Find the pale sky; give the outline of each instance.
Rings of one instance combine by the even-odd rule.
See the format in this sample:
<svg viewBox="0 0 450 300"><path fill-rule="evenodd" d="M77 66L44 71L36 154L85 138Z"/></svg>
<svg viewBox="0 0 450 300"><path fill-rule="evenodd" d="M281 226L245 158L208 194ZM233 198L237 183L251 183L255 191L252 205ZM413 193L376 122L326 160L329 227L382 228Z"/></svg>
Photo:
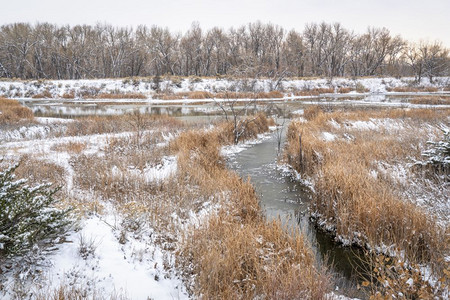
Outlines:
<svg viewBox="0 0 450 300"><path fill-rule="evenodd" d="M173 32L185 32L197 20L202 28L206 29L216 26L227 29L259 20L279 25L288 30L293 28L302 31L306 23L315 22L339 22L349 29L361 34L370 26L388 28L392 34L398 34L410 41L429 40L427 41L441 40L446 47L450 47L450 0L335 0L323 0L319 1L307 0L274 0L270 1L242 0L156 0L75 0L71 1L57 0L0 0L0 25L17 22L46 22L62 25L66 25L106 23L117 26L157 25L167 27Z"/></svg>

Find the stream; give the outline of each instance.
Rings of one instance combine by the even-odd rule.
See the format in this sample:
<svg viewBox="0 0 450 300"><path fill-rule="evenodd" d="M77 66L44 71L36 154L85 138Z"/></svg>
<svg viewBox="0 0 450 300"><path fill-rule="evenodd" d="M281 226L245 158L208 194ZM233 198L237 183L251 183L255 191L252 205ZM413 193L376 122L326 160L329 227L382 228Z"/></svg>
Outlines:
<svg viewBox="0 0 450 300"><path fill-rule="evenodd" d="M357 275L362 273L367 267L361 267L364 256L361 249L353 247L345 247L336 242L333 236L317 227L310 219L309 209L311 196L309 188L300 182L292 178L291 174L278 166L277 136L274 132L270 137L263 140L259 143L245 149L228 157L228 165L243 178L249 177L259 196L261 206L268 219L278 218L286 225L291 228L297 228L306 236L316 257L318 265L331 264L330 268L334 275L336 287L342 291L350 291L354 295L361 298L365 296L354 289L355 285L361 282ZM211 123L219 118L223 118L223 113L213 102L198 104L153 104L149 102L133 103L100 102L90 101L38 100L18 99L25 105L32 109L36 116L72 118L90 115L115 115L128 113L138 109L141 113L157 115L170 115L186 122L202 122ZM280 100L271 104L277 108L292 113L302 114L304 109L310 105L339 106L350 109L354 107L363 108L382 107L423 108L449 108L450 105L434 105L412 104L410 100L423 94L407 95L394 95L373 94L361 96L340 95L298 100ZM271 102L255 104L255 110L264 110ZM286 122L284 130L284 134L281 138L282 146L285 141ZM443 97L449 94L436 95L434 97Z"/></svg>
<svg viewBox="0 0 450 300"><path fill-rule="evenodd" d="M310 193L309 188L298 181L293 179L289 172L284 171L277 164L278 153L277 148L277 136L274 132L269 138L240 152L228 157L228 166L243 178L250 177L251 182L254 186L259 197L261 206L268 219L280 218L281 222L289 227L299 228L307 237L314 253L318 264L332 263L332 270L335 275L335 283L338 288L342 289L354 287L358 281L356 274L362 271L355 266L361 264L362 253L360 249L349 247L344 247L335 242L333 236L316 227L309 217L309 211ZM282 137L282 146L285 140L285 133Z"/></svg>

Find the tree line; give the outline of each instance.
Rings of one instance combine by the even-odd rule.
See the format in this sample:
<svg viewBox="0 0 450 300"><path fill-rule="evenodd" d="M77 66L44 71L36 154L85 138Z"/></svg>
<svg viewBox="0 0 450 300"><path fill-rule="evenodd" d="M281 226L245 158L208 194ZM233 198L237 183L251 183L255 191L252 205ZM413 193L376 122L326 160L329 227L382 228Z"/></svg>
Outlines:
<svg viewBox="0 0 450 300"><path fill-rule="evenodd" d="M439 42L410 43L399 36L394 36L385 28L368 28L366 32L359 34L345 28L339 23L311 23L306 25L301 33L295 30L288 31L277 25L256 22L236 28L224 29L216 27L205 31L195 22L185 34L171 32L168 28L140 26L134 29L127 27L115 27L107 24L66 26L43 23L33 25L26 23L7 24L0 27L0 77L28 79L72 79L167 75L190 76L214 76L221 75L244 76L292 77L321 76L325 77L346 76L415 76L418 81L425 76L430 78L449 75L449 50Z"/></svg>

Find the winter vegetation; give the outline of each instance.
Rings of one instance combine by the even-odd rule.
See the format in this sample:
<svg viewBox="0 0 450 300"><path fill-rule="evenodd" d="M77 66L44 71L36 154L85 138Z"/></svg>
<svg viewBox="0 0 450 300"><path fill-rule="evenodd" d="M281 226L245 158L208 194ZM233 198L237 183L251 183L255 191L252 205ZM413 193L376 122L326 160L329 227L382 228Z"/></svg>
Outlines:
<svg viewBox="0 0 450 300"><path fill-rule="evenodd" d="M295 120L289 125L288 140L285 151L285 160L306 179L311 180L314 190L311 208L313 218L318 225L333 233L342 244L355 244L373 251L374 258L370 263L377 274L363 284L372 287L375 297L444 298L448 295L449 269L449 250L448 235L449 231L448 146L449 109L438 110L428 109L407 110L403 109L347 110L336 108L331 110L318 106L312 106L305 110L302 118Z"/></svg>
<svg viewBox="0 0 450 300"><path fill-rule="evenodd" d="M237 28L204 30L196 23L183 35L158 26L123 28L106 25L59 26L46 23L17 23L0 26L0 299L350 299L343 295L377 299L445 299L449 297L450 133L450 51L437 41L413 44L381 27L357 34L338 23L310 23L300 32L258 22ZM363 249L365 272L341 291L333 267L320 259L306 232L286 227L284 220L267 218L250 178L243 178L227 167L227 155L246 145L258 143L271 134L276 134L278 163L289 166L293 180L301 181L310 208L305 212L313 225L328 232L339 246ZM93 114L88 107L121 107ZM177 105L180 117L171 117L164 113Z"/></svg>
<svg viewBox="0 0 450 300"><path fill-rule="evenodd" d="M199 103L231 100L248 101L255 100L266 101L290 99L306 99L334 94L343 96L352 95L383 94L388 95L421 93L424 97L428 94L433 93L447 94L450 89L450 77L436 77L431 83L427 78L418 83L412 77L398 78L359 78L309 79L282 78L277 79L233 78L204 78L194 77L156 76L154 77L138 77L119 79L78 80L4 80L0 81L0 97L22 99L38 102L43 99L54 99L58 102L75 102L81 99L99 103L107 103L120 102L160 104L165 103ZM433 98L428 101L423 97L417 104L446 104L445 99Z"/></svg>
<svg viewBox="0 0 450 300"><path fill-rule="evenodd" d="M166 75L191 76L284 77L305 77L318 76L331 78L339 76L414 76L419 83L424 76L432 81L435 76L448 76L449 52L439 41L433 42L409 43L400 36L394 36L385 28L369 28L363 33L357 33L345 28L339 23L310 23L300 32L293 30L289 31L277 25L255 22L241 27L226 29L216 27L205 31L196 23L184 34L170 32L168 28L140 26L134 29L101 24L95 25L60 26L47 23L28 24L22 23L3 25L0 29L0 77L28 79L79 79Z"/></svg>
<svg viewBox="0 0 450 300"><path fill-rule="evenodd" d="M222 146L236 143L234 122L227 121L215 124L186 124L168 117L156 117L135 113L127 115L108 117L90 117L65 121L56 119L50 123L45 136L18 139L0 144L2 158L1 191L2 208L12 204L17 215L8 214L8 209L2 211L0 223L2 231L1 274L0 294L6 299L148 299L197 298L201 297L221 299L230 298L253 299L257 297L322 299L333 288L325 270L317 266L309 245L299 232L290 233L278 222L268 222L260 209L257 196L251 184L227 169L220 151ZM273 121L260 114L245 122L246 130L239 137L239 141L257 138L258 134L266 131ZM10 121L22 125L32 121L38 127L41 118ZM52 182L61 189L53 190L47 185L36 185L42 182ZM8 223L21 221L20 230ZM28 178L29 188L24 179L14 180L13 172L17 178Z"/></svg>

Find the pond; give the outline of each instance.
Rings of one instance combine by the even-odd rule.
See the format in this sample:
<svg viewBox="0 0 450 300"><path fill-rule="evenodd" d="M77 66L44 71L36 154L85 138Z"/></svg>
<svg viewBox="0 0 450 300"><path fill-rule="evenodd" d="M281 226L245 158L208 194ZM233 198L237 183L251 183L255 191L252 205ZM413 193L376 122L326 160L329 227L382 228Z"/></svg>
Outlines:
<svg viewBox="0 0 450 300"><path fill-rule="evenodd" d="M69 118L92 115L114 115L128 113L138 110L142 113L160 115L165 114L178 117L183 116L221 115L222 111L218 104L218 100L205 99L201 100L172 101L150 100L93 100L41 99L17 99L23 104L28 107L39 117L58 117ZM279 112L283 110L293 112L303 109L310 105L357 107L394 107L425 108L430 107L439 108L450 108L450 98L448 94L397 94L393 95L383 94L357 95L339 94L305 98L294 98L266 100L261 100L246 107L251 110L265 110L269 108ZM440 100L432 105L421 103L425 101L411 101L425 96ZM236 109L245 107L244 102L235 102ZM225 104L223 108L230 110L229 106Z"/></svg>

